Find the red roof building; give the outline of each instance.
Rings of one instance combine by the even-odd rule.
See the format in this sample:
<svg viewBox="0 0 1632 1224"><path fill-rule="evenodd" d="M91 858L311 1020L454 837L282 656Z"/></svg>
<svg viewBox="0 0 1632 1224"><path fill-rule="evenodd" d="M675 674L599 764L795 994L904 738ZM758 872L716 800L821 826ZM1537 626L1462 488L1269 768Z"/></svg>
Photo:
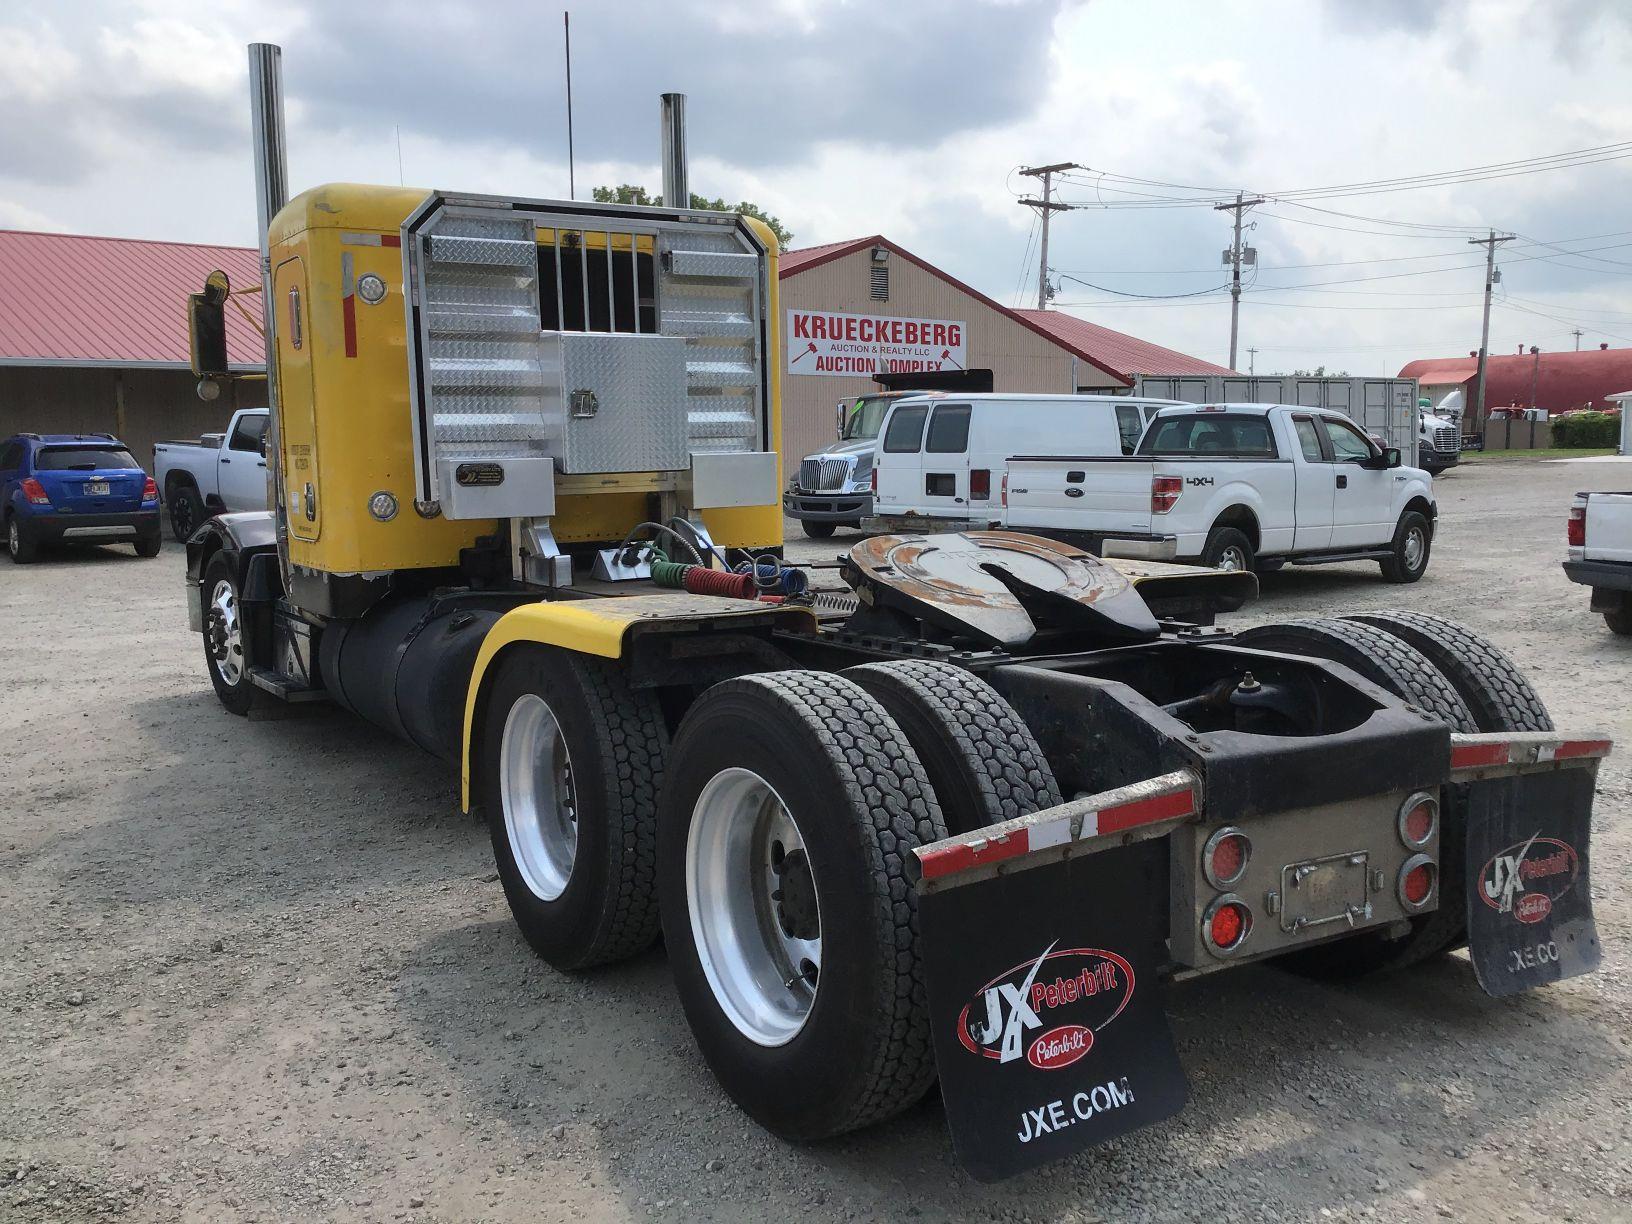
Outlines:
<svg viewBox="0 0 1632 1224"><path fill-rule="evenodd" d="M1632 349L1611 349L1606 346L1595 350L1491 355L1487 358L1485 405L1489 409L1510 406L1545 408L1550 414L1585 407L1604 409L1618 407L1605 397L1632 389ZM1398 377L1416 378L1427 396L1436 400L1444 393L1460 386L1470 413L1476 392L1477 356L1415 360L1403 366Z"/></svg>
<svg viewBox="0 0 1632 1224"><path fill-rule="evenodd" d="M1108 367L1129 383L1138 375L1227 375L1235 372L1229 368L1118 332L1076 316L1052 310L1046 311L1023 309L1016 312L1047 331L1064 345L1092 359L1103 368Z"/></svg>
<svg viewBox="0 0 1632 1224"><path fill-rule="evenodd" d="M0 439L16 432L111 432L127 443L141 462L149 464L154 440L222 429L236 408L264 404L264 382L234 379L229 392L209 404L198 399L189 363L186 299L214 268L226 271L236 291L259 285L259 255L254 249L47 233L0 231ZM257 372L264 364L259 293L236 293L226 315L229 360L234 368Z"/></svg>

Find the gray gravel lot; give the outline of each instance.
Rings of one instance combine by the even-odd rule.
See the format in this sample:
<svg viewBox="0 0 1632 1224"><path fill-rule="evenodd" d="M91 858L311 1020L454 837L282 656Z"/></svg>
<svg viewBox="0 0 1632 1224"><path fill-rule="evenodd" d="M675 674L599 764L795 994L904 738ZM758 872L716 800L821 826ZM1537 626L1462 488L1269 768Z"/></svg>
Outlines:
<svg viewBox="0 0 1632 1224"><path fill-rule="evenodd" d="M1632 984L1628 977L1631 751L1602 769L1593 854L1604 971L1511 1001L1488 1000L1459 956L1390 978L1332 987L1253 967L1173 988L1169 1008L1193 1093L1178 1119L995 1188L974 1184L954 1166L938 1100L846 1141L799 1149L768 1138L733 1109L699 1062L657 951L614 970L567 978L533 958L510 923L483 829L458 814L455 784L439 764L331 709L284 721L246 722L219 711L181 607L182 550L172 544L154 561L115 548L0 570L0 733L7 783L0 795L0 1034L0 1218L527 1220L652 1218L1305 1219L1623 1220L1632 1218ZM1414 588L1388 587L1371 564L1290 571L1264 579L1264 598L1235 622L1405 606L1461 617L1515 656L1564 728L1605 729L1632 745L1632 640L1613 638L1560 571L1565 505L1576 487L1632 487L1632 465L1484 461L1441 478L1442 530L1427 578ZM843 534L793 554L829 558L853 539Z"/></svg>

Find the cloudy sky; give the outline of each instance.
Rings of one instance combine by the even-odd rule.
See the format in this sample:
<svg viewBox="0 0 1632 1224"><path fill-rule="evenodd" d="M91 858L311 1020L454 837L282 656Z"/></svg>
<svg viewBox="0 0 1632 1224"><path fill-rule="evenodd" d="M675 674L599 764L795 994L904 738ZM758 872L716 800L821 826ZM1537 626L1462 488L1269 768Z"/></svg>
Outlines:
<svg viewBox="0 0 1632 1224"><path fill-rule="evenodd" d="M1010 305L1035 296L1035 215L1015 200L1036 185L1014 173L1021 164L1082 163L1060 197L1088 207L1056 216L1049 264L1060 274L1057 304L1098 322L1221 362L1227 357L1229 309L1219 255L1229 240L1229 217L1209 205L1238 189L1274 197L1248 214L1259 263L1243 302L1240 367L1392 372L1413 356L1460 354L1477 346L1483 251L1466 240L1488 226L1521 236L1507 246L1491 350L1584 345L1632 346L1632 145L1587 165L1387 193L1298 195L1299 191L1506 163L1632 141L1632 5L1622 0L1295 0L1279 3L1165 3L1151 0L578 0L573 5L577 183L657 182L657 94L688 93L693 190L755 201L779 216L804 245L881 232ZM567 177L559 7L510 0L469 4L110 0L10 0L0 15L0 226L211 242L254 242L244 43L264 39L284 46L292 184L399 180L413 184L529 196L565 196Z"/></svg>

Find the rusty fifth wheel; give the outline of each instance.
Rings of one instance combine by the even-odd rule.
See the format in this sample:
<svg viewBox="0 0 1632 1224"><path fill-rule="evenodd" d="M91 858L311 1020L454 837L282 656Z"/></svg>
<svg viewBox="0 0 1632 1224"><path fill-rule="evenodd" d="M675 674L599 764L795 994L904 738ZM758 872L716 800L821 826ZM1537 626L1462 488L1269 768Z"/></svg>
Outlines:
<svg viewBox="0 0 1632 1224"><path fill-rule="evenodd" d="M839 1134L887 1118L919 1100L933 1079L934 1067L918 939L917 898L909 877L914 849L945 836L945 826L923 767L899 728L877 701L851 680L816 672L778 672L728 681L711 689L689 710L674 740L659 813L659 883L665 940L678 992L700 1050L728 1094L756 1120L783 1137L809 1140Z"/></svg>
<svg viewBox="0 0 1632 1224"><path fill-rule="evenodd" d="M580 969L621 959L649 947L658 932L655 891L655 797L668 738L652 692L631 690L619 669L606 661L543 647L525 646L505 654L491 690L482 734L479 781L500 878L518 925L534 950L558 969Z"/></svg>

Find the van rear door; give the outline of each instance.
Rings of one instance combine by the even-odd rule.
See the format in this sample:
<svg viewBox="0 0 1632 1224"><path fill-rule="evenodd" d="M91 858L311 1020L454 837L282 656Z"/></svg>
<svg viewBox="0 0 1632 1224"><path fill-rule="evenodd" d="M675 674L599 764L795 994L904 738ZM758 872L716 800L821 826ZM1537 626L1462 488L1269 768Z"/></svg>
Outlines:
<svg viewBox="0 0 1632 1224"><path fill-rule="evenodd" d="M922 458L923 483L920 491L925 512L940 517L965 517L969 511L970 490L969 442L972 405L938 402L933 407L923 441ZM989 498L989 473L988 488L982 506Z"/></svg>

